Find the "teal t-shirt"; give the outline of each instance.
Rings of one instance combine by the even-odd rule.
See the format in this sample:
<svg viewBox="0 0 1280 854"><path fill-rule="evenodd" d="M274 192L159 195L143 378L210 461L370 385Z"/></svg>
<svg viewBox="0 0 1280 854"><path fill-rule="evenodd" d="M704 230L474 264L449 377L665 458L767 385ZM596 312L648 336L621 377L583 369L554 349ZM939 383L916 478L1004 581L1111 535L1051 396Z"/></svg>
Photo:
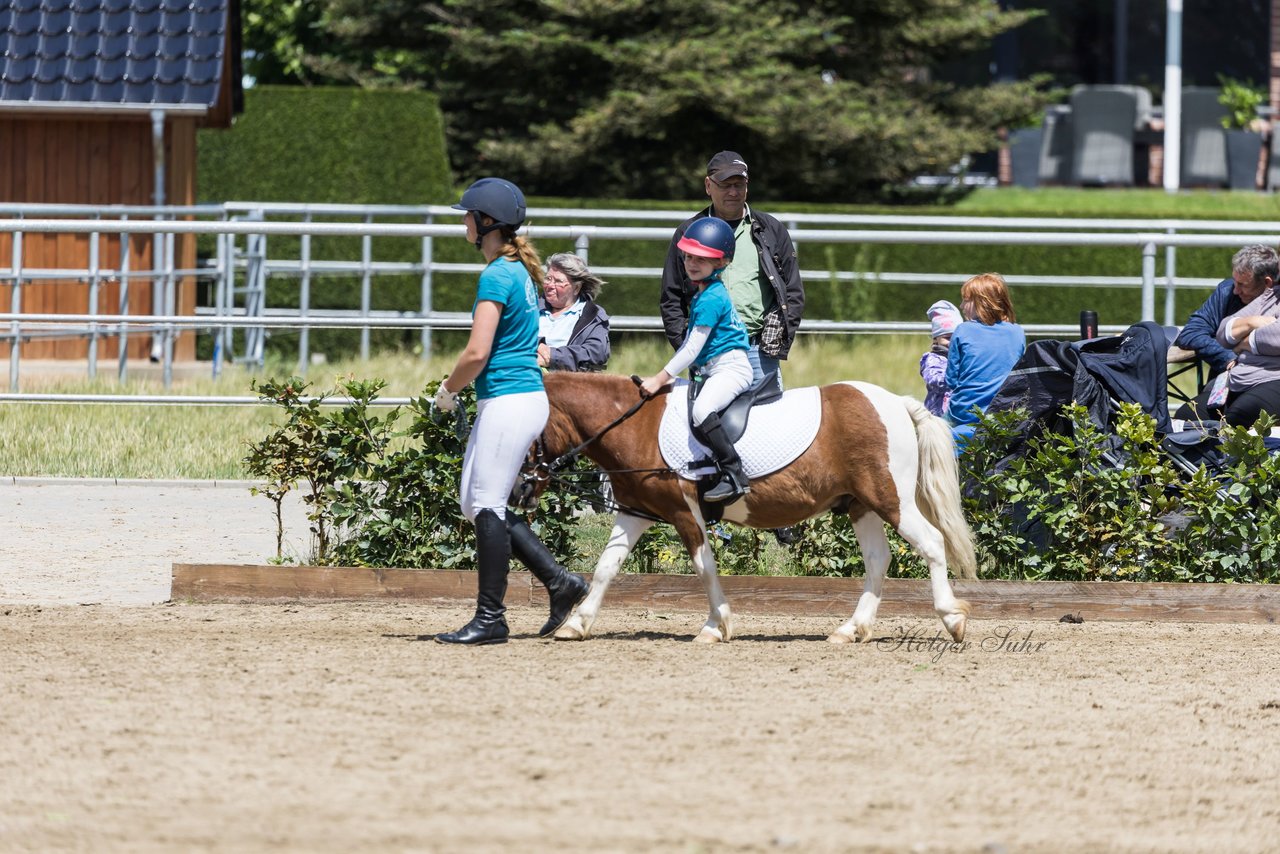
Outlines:
<svg viewBox="0 0 1280 854"><path fill-rule="evenodd" d="M505 395L543 390L541 371L537 363L539 316L537 288L523 264L501 256L490 263L481 273L472 312L474 318L476 304L483 300L499 303L502 309L489 359L475 381L478 400Z"/></svg>
<svg viewBox="0 0 1280 854"><path fill-rule="evenodd" d="M735 349L748 350L750 346L745 328L733 305L723 281L716 279L692 299L690 311L689 328L700 326L711 327L707 341L694 361L695 366L700 367L722 353Z"/></svg>

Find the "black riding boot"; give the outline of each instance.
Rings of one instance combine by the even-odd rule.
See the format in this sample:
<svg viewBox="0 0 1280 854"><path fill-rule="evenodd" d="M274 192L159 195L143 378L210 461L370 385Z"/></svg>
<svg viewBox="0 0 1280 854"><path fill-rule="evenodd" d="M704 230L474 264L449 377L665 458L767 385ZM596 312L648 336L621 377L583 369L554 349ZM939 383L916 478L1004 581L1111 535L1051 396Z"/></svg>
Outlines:
<svg viewBox="0 0 1280 854"><path fill-rule="evenodd" d="M718 413L711 413L699 426L702 437L715 456L722 475L718 483L702 495L703 499L709 502L732 502L750 491L749 482L742 468L740 459L732 443L725 434Z"/></svg>
<svg viewBox="0 0 1280 854"><path fill-rule="evenodd" d="M539 632L539 636L544 637L551 635L564 624L572 612L574 607L584 599L589 589L589 584L580 576L569 572L561 565L557 563L553 555L523 520L509 513L507 519L513 555L546 587L550 602L550 617Z"/></svg>
<svg viewBox="0 0 1280 854"><path fill-rule="evenodd" d="M511 551L510 538L506 523L493 510L485 509L478 513L475 520L478 584L477 610L472 620L457 631L435 635L435 641L445 643L479 645L507 642L509 631L504 615L505 611L504 602Z"/></svg>

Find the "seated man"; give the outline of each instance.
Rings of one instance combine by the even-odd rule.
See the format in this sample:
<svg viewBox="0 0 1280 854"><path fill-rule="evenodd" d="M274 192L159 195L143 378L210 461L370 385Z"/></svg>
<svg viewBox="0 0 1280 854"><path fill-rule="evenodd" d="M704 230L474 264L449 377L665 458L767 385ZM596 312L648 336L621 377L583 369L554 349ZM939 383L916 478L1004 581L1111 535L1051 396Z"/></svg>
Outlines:
<svg viewBox="0 0 1280 854"><path fill-rule="evenodd" d="M1272 247L1261 245L1251 245L1242 248L1232 257L1232 278L1221 282L1203 305L1192 314L1174 342L1175 346L1193 351L1210 366L1209 380L1196 399L1181 406L1175 414L1178 419L1216 418L1221 409L1207 405L1214 386L1213 379L1236 364L1236 352L1218 343L1216 336L1223 319L1232 315L1261 295L1276 280L1280 257Z"/></svg>

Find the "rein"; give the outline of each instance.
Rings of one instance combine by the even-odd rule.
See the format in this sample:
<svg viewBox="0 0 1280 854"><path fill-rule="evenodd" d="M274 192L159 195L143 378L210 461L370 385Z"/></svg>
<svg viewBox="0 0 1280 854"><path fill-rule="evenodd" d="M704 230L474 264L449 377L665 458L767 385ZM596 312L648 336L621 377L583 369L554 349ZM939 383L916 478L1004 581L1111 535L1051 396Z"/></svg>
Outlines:
<svg viewBox="0 0 1280 854"><path fill-rule="evenodd" d="M634 415L650 398L642 396L638 402L621 415L598 432L559 456L548 467L549 474L557 471L574 458L583 450L601 438L613 429ZM540 435L538 440L540 458L543 454L542 444L544 439Z"/></svg>
<svg viewBox="0 0 1280 854"><path fill-rule="evenodd" d="M662 522L667 520L642 510L626 507L613 500L607 501L580 485L572 475L563 474L562 470L574 461L579 453L638 412L651 398L643 396L634 405L599 431L560 455L550 463L545 462L546 453L544 436L540 434L535 443L535 459L531 469L521 473L522 483L515 488L520 492L532 494L536 483L555 481L594 507L607 510L620 511L653 521ZM607 475L619 473L663 472L673 471L668 467L601 471Z"/></svg>

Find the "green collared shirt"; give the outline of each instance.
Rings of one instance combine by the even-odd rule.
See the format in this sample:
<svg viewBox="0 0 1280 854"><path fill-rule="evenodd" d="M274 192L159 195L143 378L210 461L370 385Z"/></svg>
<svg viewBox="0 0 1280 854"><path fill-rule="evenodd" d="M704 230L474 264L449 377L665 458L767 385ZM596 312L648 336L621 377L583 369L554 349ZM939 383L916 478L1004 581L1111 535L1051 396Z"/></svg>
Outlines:
<svg viewBox="0 0 1280 854"><path fill-rule="evenodd" d="M723 272L722 277L733 304L750 337L760 332L766 307L774 301L771 289L767 293L761 282L758 251L751 235L751 214L749 206L735 229L736 248L733 262Z"/></svg>

